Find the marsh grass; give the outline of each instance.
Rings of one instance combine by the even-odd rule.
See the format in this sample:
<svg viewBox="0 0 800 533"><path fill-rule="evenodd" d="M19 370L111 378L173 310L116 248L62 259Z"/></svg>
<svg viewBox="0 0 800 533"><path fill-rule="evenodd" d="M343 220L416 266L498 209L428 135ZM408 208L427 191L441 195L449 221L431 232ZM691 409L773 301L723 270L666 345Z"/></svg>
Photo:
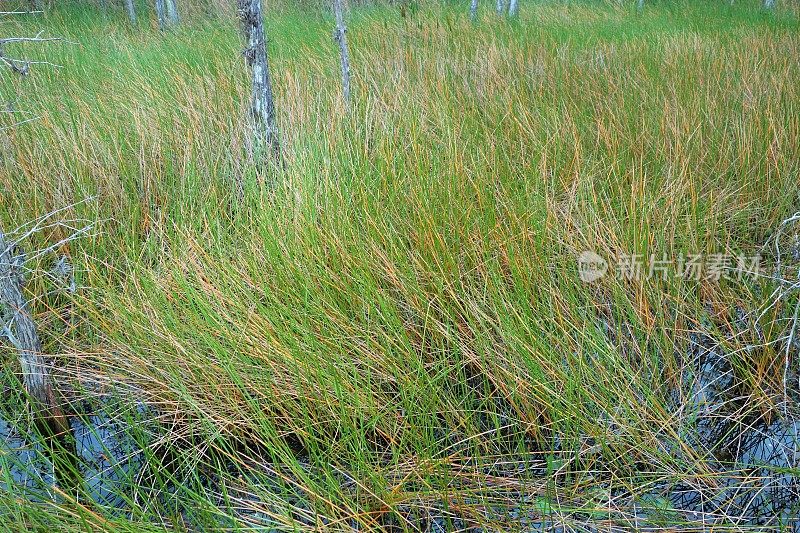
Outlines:
<svg viewBox="0 0 800 533"><path fill-rule="evenodd" d="M268 19L272 67L287 164L276 188L265 187L255 165L243 158L248 141L242 126L248 87L232 20L192 22L169 34L126 27L123 19L66 9L20 24L74 41L28 52L64 66L19 79L3 76L2 90L40 120L2 133L0 220L8 226L94 195L66 216L102 221L102 234L67 249L84 289L71 302L76 320L61 321L62 303L37 299L37 317L63 383L90 385L93 397L123 391L151 406L159 421L144 433L146 459L129 515L117 516L67 495L57 504L24 504L11 493L0 495L0 506L14 524L56 529L142 530L146 527L242 527L270 521L285 529L425 528L430 511L470 524L515 530L515 516L546 514L576 526L593 519L631 526L630 501L660 482L714 484L711 453L686 442L670 396L681 383L691 335L704 335L737 354L736 377L746 401L737 416L748 423L774 416L782 383L787 301L760 321L735 326L737 310L756 317L772 285L763 280L627 280L608 275L595 285L580 282L575 257L586 249L610 258L622 254L758 253L775 227L797 207L800 158L800 46L796 13L766 14L748 5L655 4L640 15L628 7L583 3L525 5L519 20L509 23L484 12L475 26L460 7L424 7L407 19L389 7L356 10L348 23L353 69L353 109L344 115L330 19L290 12ZM238 202L233 184L243 176L246 196ZM32 296L45 291L43 280L30 284Z"/></svg>

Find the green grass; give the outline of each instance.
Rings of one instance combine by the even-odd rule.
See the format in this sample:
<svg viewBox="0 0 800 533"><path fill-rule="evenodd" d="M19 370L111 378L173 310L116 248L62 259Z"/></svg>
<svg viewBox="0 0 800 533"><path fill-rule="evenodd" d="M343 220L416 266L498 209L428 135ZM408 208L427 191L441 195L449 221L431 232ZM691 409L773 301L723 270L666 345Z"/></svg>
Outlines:
<svg viewBox="0 0 800 533"><path fill-rule="evenodd" d="M551 2L523 5L519 21L498 20L488 5L475 25L460 6L424 7L411 19L388 7L358 9L351 16L349 32L354 72L354 109L343 114L330 18L288 11L268 18L271 62L287 165L274 187L265 186L246 153L244 121L248 84L233 20L194 20L172 33L128 28L120 12L104 18L90 10L60 10L23 22L2 21L4 33L40 29L72 41L24 50L63 67L39 67L25 79L3 74L0 91L40 120L0 133L0 220L5 229L91 196L96 199L67 210L62 216L101 221L99 234L60 251L71 256L83 288L70 303L76 320L66 326L59 317L66 303L37 299L36 310L49 353L58 354L60 383L94 382L109 391L121 384L160 413L155 445L148 450L144 484L187 503L209 527L228 515L238 490L261 497L253 505L287 528L419 527L405 519L437 505L476 523L514 530L509 511L552 513L577 523L598 515L625 522L607 503L612 489L637 494L656 481L701 477L711 459L700 449L676 457L664 443L682 440L667 402L692 331L715 337L732 351L754 342L756 327L731 335L736 309L759 310L771 285L760 281L622 280L609 276L590 286L578 278L576 255L588 249L610 258L620 254L756 253L782 220L797 209L800 162L800 41L796 12L764 13L753 5L657 3L638 14L632 6ZM125 520L67 497L57 505L33 505L0 493L0 507L18 528L141 530L146 523L187 527L171 506L144 495ZM784 365L780 349L766 344L742 361L736 375L751 398L746 416L771 416ZM228 494L210 495L199 478L218 474ZM759 323L770 341L784 333L785 320ZM276 469L281 491L261 483L267 461ZM527 464L545 458L550 472L539 476ZM307 509L292 512L292 492L302 493ZM46 293L46 279L30 284L31 296ZM245 198L238 202L233 183L245 178ZM4 368L16 368L10 350Z"/></svg>

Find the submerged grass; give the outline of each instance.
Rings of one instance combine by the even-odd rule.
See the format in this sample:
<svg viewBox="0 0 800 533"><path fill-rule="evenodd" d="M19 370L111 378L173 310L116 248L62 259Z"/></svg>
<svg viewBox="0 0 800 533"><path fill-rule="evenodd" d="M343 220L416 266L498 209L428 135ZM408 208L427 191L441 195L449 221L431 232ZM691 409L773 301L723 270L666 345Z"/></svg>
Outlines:
<svg viewBox="0 0 800 533"><path fill-rule="evenodd" d="M127 28L121 18L59 10L20 27L42 27L73 42L25 51L63 66L0 82L4 96L39 120L1 133L0 218L5 228L92 196L63 215L101 221L102 234L59 251L69 255L83 289L70 302L72 319L64 320L64 302L36 299L37 315L63 384L89 386L92 397L126 391L158 413L137 488L124 515L107 513L67 494L57 504L25 504L12 493L0 493L0 509L18 527L109 529L242 527L270 523L278 529L426 529L435 515L451 517L448 530L469 524L519 530L519 515L556 515L568 525L596 519L631 525L627 502L658 482L713 481L708 475L713 454L686 441L680 416L670 407L692 335L705 336L742 355L735 371L746 401L740 420L774 417L782 384L786 308L742 326L736 316L757 316L772 287L766 280L659 278L628 280L610 274L591 285L579 280L576 257L586 249L610 259L621 255L764 254L762 246L782 220L797 209L800 162L800 35L794 13L766 14L747 5L657 4L640 14L629 8L585 3L526 5L518 22L498 19L488 12L472 25L461 9L425 7L406 19L390 8L355 10L350 21L355 106L343 113L330 19L287 12L268 21L272 67L287 164L275 187L268 187L245 156L248 139L242 126L248 85L232 20L192 21L170 33ZM45 280L30 284L31 296L47 293ZM245 180L245 198L238 202L234 182ZM16 367L9 351L4 372Z"/></svg>

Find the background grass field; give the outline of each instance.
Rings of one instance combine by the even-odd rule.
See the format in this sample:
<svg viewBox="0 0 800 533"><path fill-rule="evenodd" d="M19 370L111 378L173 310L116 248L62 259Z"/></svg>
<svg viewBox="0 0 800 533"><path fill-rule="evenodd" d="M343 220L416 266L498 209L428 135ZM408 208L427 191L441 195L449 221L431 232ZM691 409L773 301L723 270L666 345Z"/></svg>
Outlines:
<svg viewBox="0 0 800 533"><path fill-rule="evenodd" d="M137 419L129 397L147 404L159 423L132 421L128 430L147 447L127 515L108 512L64 494L57 503L33 503L0 491L0 510L17 527L108 529L235 527L270 522L292 529L426 529L433 508L454 530L467 524L521 530L520 516L554 515L575 526L591 519L630 525L630 503L654 484L702 480L719 456L692 444L681 429L692 422L673 407L692 338L712 339L734 355L740 421L777 417L784 385L784 337L795 301L783 301L758 321L773 286L768 279L621 279L611 274L591 285L579 280L576 256L587 249L609 258L625 254L772 254L763 246L800 201L800 35L793 7L767 13L750 3L654 3L638 14L632 4L524 3L518 21L498 18L489 4L471 24L465 4L425 5L401 18L397 7L360 7L348 13L354 84L353 109L344 114L331 17L287 8L268 12L269 51L287 167L274 184L266 183L246 156L248 142L244 120L249 88L234 20L186 15L180 29L129 28L122 14L70 6L31 19L1 21L3 34L44 32L70 41L24 49L63 67L38 66L30 77L1 76L2 97L39 120L0 132L0 220L5 229L67 205L59 217L98 221L96 235L59 250L74 264L80 289L75 296L49 296L53 281L36 275L29 287L48 353L58 354L57 377L69 399L126 393L120 410ZM16 358L7 349L3 366L9 391ZM59 230L40 234L34 246L64 238ZM236 196L236 179L245 180L244 198Z"/></svg>

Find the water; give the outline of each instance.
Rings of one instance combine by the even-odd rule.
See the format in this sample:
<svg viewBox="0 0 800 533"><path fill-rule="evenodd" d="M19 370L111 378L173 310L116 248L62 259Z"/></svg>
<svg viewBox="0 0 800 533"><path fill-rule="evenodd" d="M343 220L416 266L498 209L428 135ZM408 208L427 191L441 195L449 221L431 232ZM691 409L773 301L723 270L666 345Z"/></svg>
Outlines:
<svg viewBox="0 0 800 533"><path fill-rule="evenodd" d="M124 426L114 421L104 413L88 416L85 422L74 417L70 423L75 440L76 454L79 459L79 469L89 496L96 504L106 507L121 510L129 506L130 495L138 485L136 477L143 465L143 453Z"/></svg>
<svg viewBox="0 0 800 533"><path fill-rule="evenodd" d="M76 417L71 418L71 428L74 439L78 468L88 497L98 505L111 510L122 510L130 507L130 501L138 486L136 476L143 466L143 451L133 438L126 424L101 411L81 419ZM55 474L53 464L44 451L45 447L40 437L34 434L23 435L16 426L0 417L0 468L1 472L0 489L17 494L23 494L32 501L54 500Z"/></svg>
<svg viewBox="0 0 800 533"><path fill-rule="evenodd" d="M712 470L713 484L703 481L662 484L631 498L606 519L622 528L656 529L666 521L701 528L724 524L775 529L781 527L800 532L800 420L740 421L730 416L735 383L732 366L725 353L706 338L695 337L690 349L681 389L674 391L673 410L678 414L680 439L708 457L706 466ZM195 529L247 527L266 532L284 530L288 524L275 517L290 516L298 524L314 527L325 522L316 515L309 496L292 484L283 482L272 466L265 462L247 470L253 474L243 479L234 469L224 478L199 474L199 486L219 512L194 508L179 480L145 504L158 508L172 505L184 524ZM71 421L78 467L87 497L106 513L119 516L130 513L148 497L145 478L147 442L133 428L155 417L142 406L137 407L133 417L122 417L109 400ZM54 470L40 440L19 431L10 421L0 418L0 489L40 502L54 499ZM445 503L426 502L425 506L397 510L413 524L430 533L459 530L476 533L484 531L476 522L451 511ZM518 508L485 509L485 521L501 521L521 531L576 530L562 525L539 506L532 505L521 492ZM590 517L574 516L582 531L604 530ZM529 474L544 475L540 464L527 461ZM387 530L397 529L401 523L391 518L384 524ZM678 447L665 441L665 449L679 455ZM353 480L342 479L343 488Z"/></svg>
<svg viewBox="0 0 800 533"><path fill-rule="evenodd" d="M53 465L45 455L41 444L25 438L10 424L0 417L0 489L24 496L32 501L39 502L54 499L52 488L55 481Z"/></svg>

